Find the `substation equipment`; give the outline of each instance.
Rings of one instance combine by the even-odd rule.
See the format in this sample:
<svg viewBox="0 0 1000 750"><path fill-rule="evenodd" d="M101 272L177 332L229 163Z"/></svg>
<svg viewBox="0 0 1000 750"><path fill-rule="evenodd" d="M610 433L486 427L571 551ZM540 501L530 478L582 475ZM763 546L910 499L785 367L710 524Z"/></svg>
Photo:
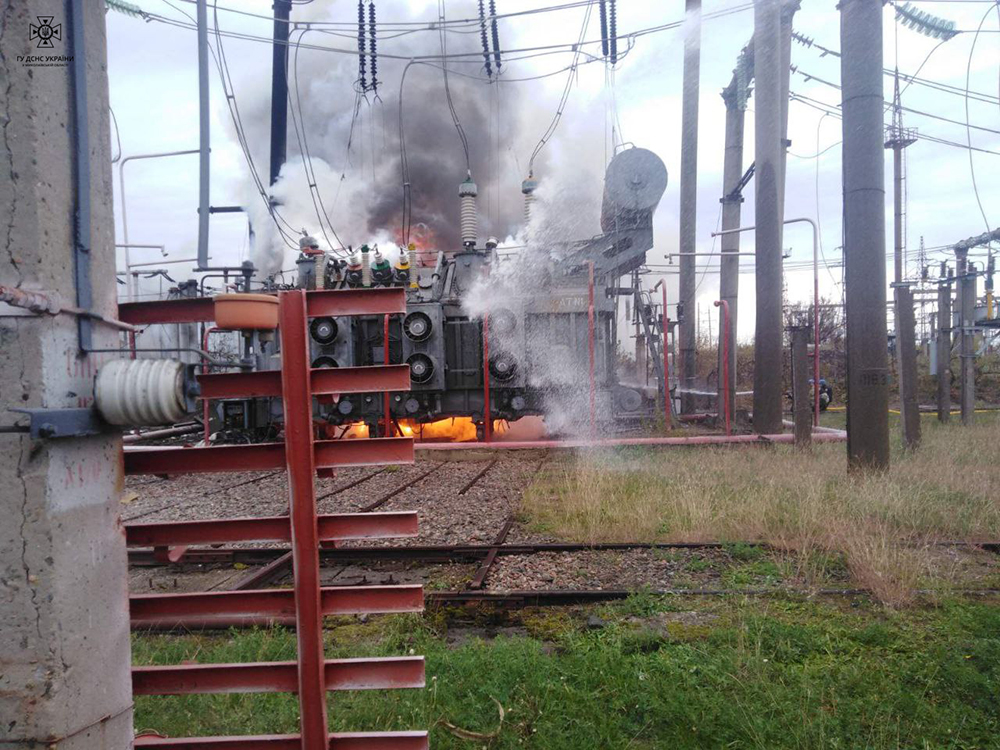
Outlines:
<svg viewBox="0 0 1000 750"><path fill-rule="evenodd" d="M534 237L517 258L509 259L493 238L481 243L477 232L476 185L468 178L459 187L461 248L440 251L418 264L413 245L390 255L364 245L341 259L319 249L315 240L302 238L294 283L284 283L274 278L258 280L252 266L230 272L236 292L216 297L215 306L294 288L313 290L404 288L407 310L401 315L324 316L313 319L309 327L311 367L315 369L405 364L409 367L409 391L341 394L317 399L313 417L330 438L349 426L365 424L371 437L396 434L400 420L415 426L453 417L471 418L480 437L488 435L494 421L557 413L567 415L569 425L633 427L662 418L665 392L663 314L642 289L637 272L653 245L652 216L668 182L664 163L651 151L631 147L617 154L607 166L600 221L601 233L583 241L549 241ZM281 399L258 395L205 401L205 417L217 442L256 442L275 438L282 426ZM618 304L626 296L642 327L655 382L649 385L627 382L618 365ZM245 370L262 372L281 368L281 336L273 327L242 327L239 365ZM214 335L237 327L216 319L214 327L203 329L203 350L211 348ZM190 285L190 304L200 304L205 285ZM535 182L524 182L526 213L531 210ZM160 303L122 304L123 310Z"/></svg>

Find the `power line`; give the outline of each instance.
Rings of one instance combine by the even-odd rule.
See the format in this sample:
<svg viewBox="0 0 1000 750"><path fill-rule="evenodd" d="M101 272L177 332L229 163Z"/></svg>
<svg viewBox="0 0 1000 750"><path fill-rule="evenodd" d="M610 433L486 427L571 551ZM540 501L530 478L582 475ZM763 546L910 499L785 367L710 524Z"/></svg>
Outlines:
<svg viewBox="0 0 1000 750"><path fill-rule="evenodd" d="M790 90L789 94L792 101L796 101L819 111L841 118L840 105L831 105ZM921 131L919 140L965 149L970 149L969 145L945 139ZM971 150L982 153L1000 156L1000 152L973 146Z"/></svg>
<svg viewBox="0 0 1000 750"><path fill-rule="evenodd" d="M900 106L901 110L909 113L927 117L952 124L979 130L993 134L1000 135L1000 130L978 125L974 125L942 116L916 109ZM840 85L806 72L793 65L791 71L803 76L808 81L814 81L838 90L842 90ZM884 102L887 108L894 106L889 102Z"/></svg>

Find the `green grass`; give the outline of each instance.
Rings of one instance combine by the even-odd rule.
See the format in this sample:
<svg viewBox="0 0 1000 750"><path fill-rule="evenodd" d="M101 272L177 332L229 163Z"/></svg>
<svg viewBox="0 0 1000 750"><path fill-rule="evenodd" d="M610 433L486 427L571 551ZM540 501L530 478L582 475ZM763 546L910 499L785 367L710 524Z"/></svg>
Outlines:
<svg viewBox="0 0 1000 750"><path fill-rule="evenodd" d="M893 612L873 605L782 600L680 600L638 596L596 610L607 625L597 630L586 627L587 610L553 610L525 613L515 636L467 640L453 649L445 639L448 626L441 616L376 618L364 624L346 620L329 631L327 656L425 654L429 687L423 690L336 694L330 701L330 723L336 731L432 728L433 748L601 748L984 748L1000 746L1000 609L991 603L956 601ZM135 725L172 735L295 732L297 703L291 695L138 697ZM140 664L288 659L294 652L293 633L259 630L218 636L135 636L133 657ZM471 742L449 735L438 720L483 733L496 729L499 719L494 699L501 702L508 714L495 740Z"/></svg>

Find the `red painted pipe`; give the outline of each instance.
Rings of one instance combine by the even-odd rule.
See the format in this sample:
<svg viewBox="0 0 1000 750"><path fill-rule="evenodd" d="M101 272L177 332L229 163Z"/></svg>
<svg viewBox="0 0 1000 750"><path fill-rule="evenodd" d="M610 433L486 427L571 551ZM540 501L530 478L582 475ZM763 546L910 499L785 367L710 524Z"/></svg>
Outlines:
<svg viewBox="0 0 1000 750"><path fill-rule="evenodd" d="M789 433L766 435L745 434L731 435L706 435L675 437L658 437L591 440L499 441L487 446L482 443L468 442L444 443L424 443L419 446L419 450L436 451L489 449L570 449L633 446L690 446L744 444L753 444L762 445L794 442L794 435ZM813 434L813 442L842 442L846 440L846 433L830 433L822 432Z"/></svg>
<svg viewBox="0 0 1000 750"><path fill-rule="evenodd" d="M595 370L595 306L594 283L594 262L589 260L589 294L588 317L589 361L589 414L591 439L596 438L596 393Z"/></svg>
<svg viewBox="0 0 1000 750"><path fill-rule="evenodd" d="M388 437L395 437L395 431L392 426L390 399L390 394L387 390L384 394L384 421L383 436ZM384 365L388 366L390 363L389 314L384 315Z"/></svg>
<svg viewBox="0 0 1000 750"><path fill-rule="evenodd" d="M724 327L723 336L720 344L722 348L723 370L723 382L724 384L723 393L725 428L726 435L731 435L731 423L730 410L729 365L730 313L728 301L724 300L719 300L714 302L715 307L722 306L724 314Z"/></svg>
<svg viewBox="0 0 1000 750"><path fill-rule="evenodd" d="M483 338L483 388L484 394L483 427L484 443L491 443L492 433L492 422L490 406L490 377L488 332L489 328L488 324L489 314L484 314L482 326Z"/></svg>

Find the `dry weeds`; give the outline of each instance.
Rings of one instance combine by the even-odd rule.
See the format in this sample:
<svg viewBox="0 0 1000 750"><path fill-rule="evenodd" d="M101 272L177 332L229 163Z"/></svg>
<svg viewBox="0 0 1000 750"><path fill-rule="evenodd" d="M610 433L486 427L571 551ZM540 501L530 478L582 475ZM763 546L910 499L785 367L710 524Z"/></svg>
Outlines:
<svg viewBox="0 0 1000 750"><path fill-rule="evenodd" d="M894 453L891 470L885 474L847 474L844 445L818 445L809 453L786 446L584 454L551 465L524 496L524 510L539 529L564 538L588 542L627 541L762 541L796 553L803 574L828 552L842 553L855 580L888 604L905 604L927 580L927 545L946 540L975 542L1000 539L1000 505L993 495L1000 486L1000 461L997 457L998 420L992 418L966 429L957 424L941 426L925 418L923 448L913 454Z"/></svg>

